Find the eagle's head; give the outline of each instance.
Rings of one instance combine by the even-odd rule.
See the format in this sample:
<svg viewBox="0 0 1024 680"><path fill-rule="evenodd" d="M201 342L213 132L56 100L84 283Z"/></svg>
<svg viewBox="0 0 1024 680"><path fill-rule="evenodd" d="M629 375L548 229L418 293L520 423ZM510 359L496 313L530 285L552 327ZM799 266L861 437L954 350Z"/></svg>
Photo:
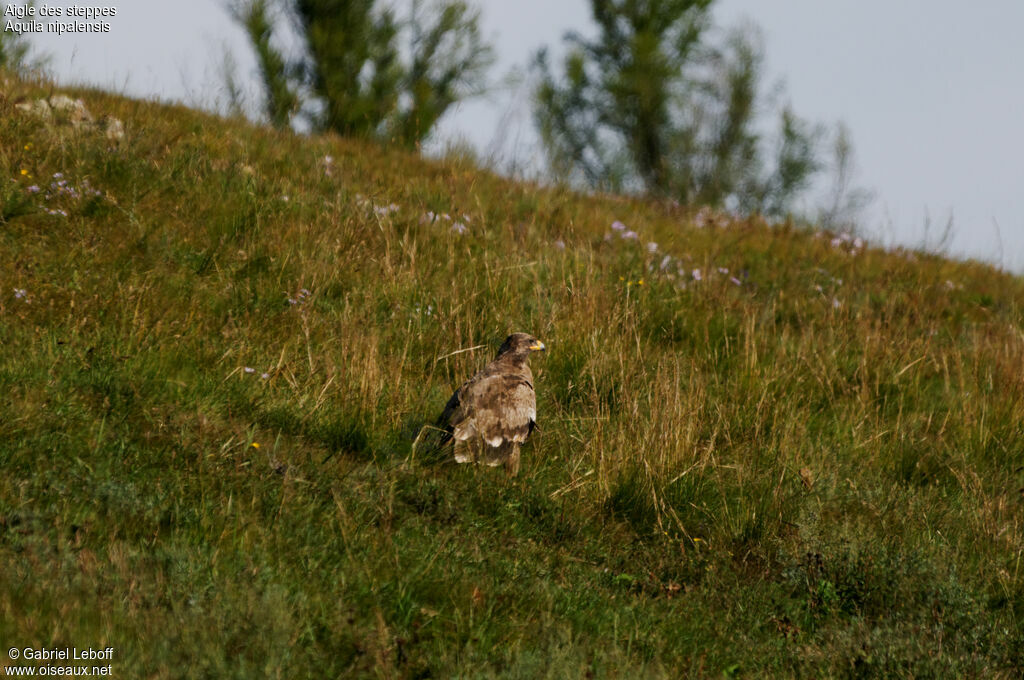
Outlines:
<svg viewBox="0 0 1024 680"><path fill-rule="evenodd" d="M524 358L528 357L531 351L546 351L545 345L534 337L526 333L517 332L507 337L498 352L497 358L511 355L517 358Z"/></svg>

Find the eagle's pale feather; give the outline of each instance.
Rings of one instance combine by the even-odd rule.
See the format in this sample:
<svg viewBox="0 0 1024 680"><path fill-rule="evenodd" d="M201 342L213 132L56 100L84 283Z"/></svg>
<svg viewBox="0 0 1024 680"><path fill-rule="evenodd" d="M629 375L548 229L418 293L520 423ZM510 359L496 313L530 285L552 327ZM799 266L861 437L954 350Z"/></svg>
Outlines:
<svg viewBox="0 0 1024 680"><path fill-rule="evenodd" d="M455 439L454 452L457 462L479 461L489 465L505 464L511 475L518 470L519 446L527 440L536 423L536 400L532 373L528 364L528 358L531 351L544 349L544 345L531 336L523 333L515 333L506 340L495 359L454 392L438 422L447 431L442 443Z"/></svg>

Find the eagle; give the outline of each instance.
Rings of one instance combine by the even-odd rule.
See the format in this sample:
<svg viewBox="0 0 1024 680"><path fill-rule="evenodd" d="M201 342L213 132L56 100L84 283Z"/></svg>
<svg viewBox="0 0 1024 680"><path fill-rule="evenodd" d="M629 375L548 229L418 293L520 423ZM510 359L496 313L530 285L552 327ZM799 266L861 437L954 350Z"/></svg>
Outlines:
<svg viewBox="0 0 1024 680"><path fill-rule="evenodd" d="M516 332L507 337L493 360L455 391L437 422L437 426L444 431L439 445L443 446L454 439L454 458L459 463L481 462L490 466L504 465L508 476L518 475L520 455L519 446L527 440L536 425L536 398L532 374L528 361L531 352L547 350L543 343L527 333Z"/></svg>

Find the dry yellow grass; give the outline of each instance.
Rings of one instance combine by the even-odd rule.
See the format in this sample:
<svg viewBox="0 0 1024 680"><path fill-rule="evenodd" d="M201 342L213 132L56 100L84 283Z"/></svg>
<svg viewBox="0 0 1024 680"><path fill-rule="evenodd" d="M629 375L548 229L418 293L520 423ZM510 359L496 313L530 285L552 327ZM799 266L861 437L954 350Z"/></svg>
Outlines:
<svg viewBox="0 0 1024 680"><path fill-rule="evenodd" d="M741 674L756 676L1012 676L1022 668L1021 424L1024 420L1022 280L984 265L880 248L803 226L730 218L648 202L512 183L454 160L431 161L335 137L306 138L102 93L80 92L92 112L123 119L128 136L119 146L15 113L13 101L46 93L49 86L20 82L0 98L0 388L4 394L0 422L0 637L20 646L115 644L115 674L148 677L282 675L617 677ZM412 440L462 378L475 372L510 330L532 331L550 348L535 365L540 431L525 450L520 480L409 457Z"/></svg>

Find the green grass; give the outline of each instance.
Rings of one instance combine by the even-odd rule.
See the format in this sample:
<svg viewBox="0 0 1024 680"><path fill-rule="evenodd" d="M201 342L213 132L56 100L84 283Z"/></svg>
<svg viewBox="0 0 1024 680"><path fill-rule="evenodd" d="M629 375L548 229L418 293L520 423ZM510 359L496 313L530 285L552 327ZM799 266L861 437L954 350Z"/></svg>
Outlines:
<svg viewBox="0 0 1024 680"><path fill-rule="evenodd" d="M696 210L512 183L454 160L435 162L345 139L284 134L183 109L80 90L91 112L123 119L128 135L120 144L18 114L13 101L49 93L46 83L14 82L0 100L0 638L6 647L113 647L116 677L550 677L1018 677L1024 669L1023 470L1024 281L980 264L832 242L833 234L752 218L699 228ZM534 360L540 429L524 451L520 478L411 455L411 442L460 382L487 361L508 331L534 332L550 350ZM429 210L466 221L467 233L422 218ZM638 241L605 237L617 219L639 232Z"/></svg>

